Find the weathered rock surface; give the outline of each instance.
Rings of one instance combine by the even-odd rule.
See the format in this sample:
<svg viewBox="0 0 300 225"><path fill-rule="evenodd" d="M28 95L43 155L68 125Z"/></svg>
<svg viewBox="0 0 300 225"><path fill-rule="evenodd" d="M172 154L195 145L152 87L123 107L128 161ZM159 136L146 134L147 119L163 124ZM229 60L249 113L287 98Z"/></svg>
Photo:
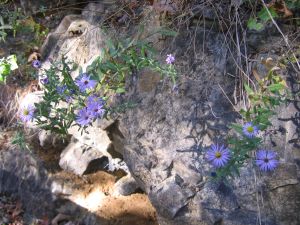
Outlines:
<svg viewBox="0 0 300 225"><path fill-rule="evenodd" d="M67 171L73 172L78 175L83 175L84 173L88 173L103 169L108 166L108 157L106 156L100 151L87 145L80 142L77 139L73 138L67 147L62 151L59 163L60 167Z"/></svg>
<svg viewBox="0 0 300 225"><path fill-rule="evenodd" d="M124 177L123 177L116 182L114 186L114 195L120 195L127 196L133 194L139 187L135 179L134 179L130 174Z"/></svg>
<svg viewBox="0 0 300 225"><path fill-rule="evenodd" d="M71 60L75 63L79 65L84 65L83 70L97 57L102 54L102 52L104 45L105 36L103 31L99 27L95 25L90 21L86 20L83 15L67 15L62 21L55 31L49 34L46 40L41 49L42 58L50 60L50 61L45 61L42 68L48 68L51 61L60 61L63 56ZM92 9L95 11L99 11L103 10L101 4L94 4L95 7L100 7ZM78 76L78 71L74 72L74 77Z"/></svg>
<svg viewBox="0 0 300 225"><path fill-rule="evenodd" d="M272 225L296 225L300 224L300 198L299 167L297 168L299 161L299 109L291 105L282 107L279 111L279 123L274 123L274 130L276 134L271 140L266 139L264 148L276 149L280 156L280 167L272 173L262 174L250 163L241 170L241 176L227 183L213 183L208 180L210 176L210 167L204 157L205 152L207 147L214 142L221 142L227 131L226 126L236 118L231 105L223 92L230 96L233 89L231 80L223 75L230 71L226 57L226 47L221 48L222 38L216 33L205 34L207 38L203 41L203 31L199 30L195 39L200 42L204 41L208 52L196 52L197 58L181 60L190 53L185 51L188 47L183 36L178 38L176 53L177 59L176 63L180 65L187 65L183 70L187 75L180 78L177 92L172 90L169 86L155 79L158 75L144 71L134 79L129 79L127 85L127 94L119 99L137 103L136 107L127 111L119 120L119 131L124 137L124 158L130 170L140 185L148 194L158 213L160 224L164 225L201 224L217 224L244 225L260 223ZM188 65L193 69L188 70Z"/></svg>
<svg viewBox="0 0 300 225"><path fill-rule="evenodd" d="M38 218L49 217L53 216L54 211L54 207L53 198L51 191L51 183L45 170L35 158L30 153L16 148L8 150L0 149L0 193L8 193L17 196L21 200L22 204L25 209L27 214L35 215Z"/></svg>
<svg viewBox="0 0 300 225"><path fill-rule="evenodd" d="M66 146L68 142L67 138L63 139L56 134L49 132L51 131L41 130L38 134L39 143L42 148L45 149L49 149L53 148L58 149L62 149Z"/></svg>

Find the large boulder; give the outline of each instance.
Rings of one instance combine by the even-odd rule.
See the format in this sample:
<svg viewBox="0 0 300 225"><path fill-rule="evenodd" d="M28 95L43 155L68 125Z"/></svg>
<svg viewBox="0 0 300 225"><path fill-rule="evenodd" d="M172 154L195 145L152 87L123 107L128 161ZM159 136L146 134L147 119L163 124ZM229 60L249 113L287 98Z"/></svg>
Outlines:
<svg viewBox="0 0 300 225"><path fill-rule="evenodd" d="M152 203L157 210L159 220L161 225L204 224L252 225L258 222L270 225L278 224L287 225L300 225L300 198L299 169L296 164L299 160L299 125L298 121L299 109L290 104L279 109L279 116L273 119L278 122L274 122L273 135L266 139L264 147L274 149L279 152L280 160L280 167L272 173L260 173L251 161L240 170L241 176L226 182L212 182L210 178L212 169L205 158L205 152L210 145L217 142L222 143L228 131L227 126L238 118L230 101L234 88L234 81L223 74L233 74L232 65L226 58L227 47L221 44L225 42L220 34L198 28L195 46L201 43L205 43L206 51L199 49L189 49L187 38L183 33L176 41L176 64L181 66L182 73L178 82L178 87L174 90L169 82L161 82L156 78L160 75L147 71L142 71L136 78L127 80L127 93L123 96L117 98L116 102L129 101L137 104L135 108L129 109L119 120L118 137L123 137L123 150L124 158L131 172L139 184L149 196ZM195 57L189 56L195 53Z"/></svg>

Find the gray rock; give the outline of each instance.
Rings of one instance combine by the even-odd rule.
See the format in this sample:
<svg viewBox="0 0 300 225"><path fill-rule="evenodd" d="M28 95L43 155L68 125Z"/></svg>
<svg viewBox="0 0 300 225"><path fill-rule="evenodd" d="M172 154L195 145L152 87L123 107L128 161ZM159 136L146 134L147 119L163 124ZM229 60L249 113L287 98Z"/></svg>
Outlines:
<svg viewBox="0 0 300 225"><path fill-rule="evenodd" d="M64 150L61 154L61 155L59 163L60 167L67 171L73 172L74 173L78 175L82 175L85 173L89 173L94 172L98 170L104 169L108 164L108 157L96 149L93 148L78 141L74 138L73 138L69 144Z"/></svg>
<svg viewBox="0 0 300 225"><path fill-rule="evenodd" d="M46 171L42 166L39 161L28 152L17 149L11 149L7 150L1 149L0 154L0 193L8 193L17 196L21 201L24 207L27 214L32 214L38 218L42 218L44 216L51 217L55 211L54 210L53 196L50 190L51 182Z"/></svg>
<svg viewBox="0 0 300 225"><path fill-rule="evenodd" d="M126 175L128 176L123 177L116 182L114 186L114 195L120 195L127 196L133 194L139 187L137 183L134 178L130 175Z"/></svg>
<svg viewBox="0 0 300 225"><path fill-rule="evenodd" d="M46 59L51 60L49 61L59 62L63 56L75 63L82 66L83 71L85 71L86 67L92 63L98 56L102 54L102 51L105 46L104 42L105 38L104 32L97 26L93 25L88 21L81 15L67 15L61 22L54 32L49 33L49 34L41 49L41 53L42 57L45 61L42 66L43 69L46 69L50 67L50 63ZM78 77L78 70L72 73L73 78Z"/></svg>
<svg viewBox="0 0 300 225"><path fill-rule="evenodd" d="M126 173L130 173L130 172L126 164L122 159L118 158L110 158L109 163L106 169L110 172L113 172L118 170L122 170Z"/></svg>
<svg viewBox="0 0 300 225"><path fill-rule="evenodd" d="M67 146L68 141L67 139L63 139L58 135L45 130L41 130L38 134L38 137L40 145L44 149L54 149L52 148L58 149L62 149Z"/></svg>
<svg viewBox="0 0 300 225"><path fill-rule="evenodd" d="M68 133L73 136L73 141L79 142L83 144L87 145L105 154L107 153L107 150L111 144L111 141L106 131L101 129L96 126L97 122L96 120L94 123L86 128L85 132L81 133L81 131L78 131L78 127L73 125L70 129L69 127Z"/></svg>
<svg viewBox="0 0 300 225"><path fill-rule="evenodd" d="M206 149L214 142L222 143L228 132L227 126L238 118L224 92L230 97L234 88L230 85L234 82L229 78L222 75L229 71L232 67L227 67L229 61L224 59L226 51L220 43L221 37L217 34L210 32L205 40L206 52L196 51L197 58L187 59L182 55L189 55L188 47L183 35L177 39L176 62L181 68L187 75L181 76L178 82L178 91L174 92L167 82L156 82L156 75L147 71L143 71L135 79L127 79L127 95L115 99L116 103L124 101L131 101L138 105L134 108L129 110L119 118L118 130L121 134L116 134L118 147L122 142L124 159L139 185L148 194L151 201L157 210L159 223L164 225L225 224L245 225L256 224L258 220L267 225L274 225L278 224L287 225L291 224L296 225L300 224L300 216L296 211L300 211L300 199L299 169L297 169L297 152L299 152L299 125L298 121L299 109L283 106L279 115L280 124L274 123L275 130L282 126L287 133L278 132L272 139L276 146L266 137L266 147L276 149L280 154L280 167L271 174L260 174L257 169L253 167L251 161L241 169L241 176L226 183L216 183L210 182L211 167L205 159ZM200 28L199 35L194 39L202 44L203 32Z"/></svg>
<svg viewBox="0 0 300 225"><path fill-rule="evenodd" d="M90 3L83 9L82 14L83 18L90 22L90 23L94 24L99 23L102 18L102 16L105 11L104 4L102 3Z"/></svg>

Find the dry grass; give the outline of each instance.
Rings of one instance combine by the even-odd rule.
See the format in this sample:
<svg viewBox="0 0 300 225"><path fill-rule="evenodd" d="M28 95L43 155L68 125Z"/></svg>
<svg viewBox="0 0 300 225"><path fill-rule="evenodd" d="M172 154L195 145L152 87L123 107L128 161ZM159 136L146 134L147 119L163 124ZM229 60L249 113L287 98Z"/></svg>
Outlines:
<svg viewBox="0 0 300 225"><path fill-rule="evenodd" d="M17 121L20 102L25 95L32 92L39 90L37 81L32 81L26 88L22 88L10 85L8 85L0 84L0 125L7 127L11 126Z"/></svg>

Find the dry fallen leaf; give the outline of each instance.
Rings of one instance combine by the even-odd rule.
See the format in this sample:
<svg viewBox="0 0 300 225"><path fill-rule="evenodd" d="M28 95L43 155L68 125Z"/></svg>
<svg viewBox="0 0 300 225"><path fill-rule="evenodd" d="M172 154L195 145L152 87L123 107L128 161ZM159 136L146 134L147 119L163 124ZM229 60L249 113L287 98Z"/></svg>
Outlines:
<svg viewBox="0 0 300 225"><path fill-rule="evenodd" d="M12 220L17 220L20 215L23 211L22 209L22 205L20 201L19 200L16 204L15 208L13 209L11 217L12 217Z"/></svg>

